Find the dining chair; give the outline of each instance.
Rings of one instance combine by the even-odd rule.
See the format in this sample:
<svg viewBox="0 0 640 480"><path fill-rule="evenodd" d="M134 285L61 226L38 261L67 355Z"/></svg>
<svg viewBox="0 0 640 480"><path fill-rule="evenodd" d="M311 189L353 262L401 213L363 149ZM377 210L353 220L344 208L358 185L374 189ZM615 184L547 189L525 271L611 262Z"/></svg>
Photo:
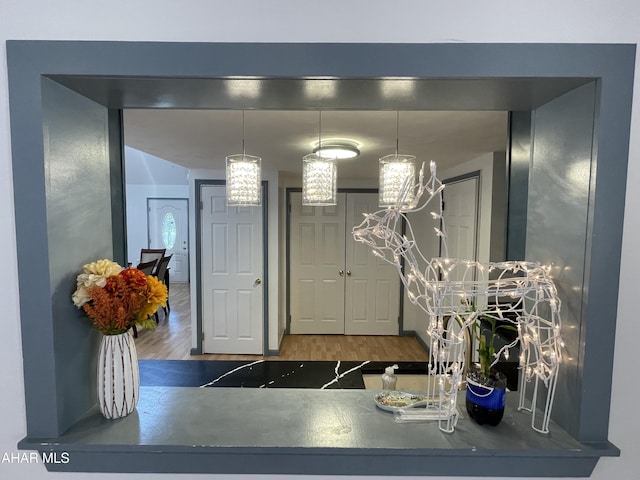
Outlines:
<svg viewBox="0 0 640 480"><path fill-rule="evenodd" d="M166 248L159 249L143 248L141 250L140 258L139 263L145 263L154 260L157 262L156 267L156 271L158 267L160 259L164 256L166 252Z"/></svg>
<svg viewBox="0 0 640 480"><path fill-rule="evenodd" d="M147 262L139 263L136 267L137 269L141 271L146 275L151 275L153 272L158 262L156 259Z"/></svg>

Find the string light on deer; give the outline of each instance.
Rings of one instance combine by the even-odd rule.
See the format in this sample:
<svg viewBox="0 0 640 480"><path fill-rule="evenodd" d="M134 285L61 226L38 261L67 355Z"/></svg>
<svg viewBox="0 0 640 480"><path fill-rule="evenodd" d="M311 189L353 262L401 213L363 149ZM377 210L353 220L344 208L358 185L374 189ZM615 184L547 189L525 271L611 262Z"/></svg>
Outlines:
<svg viewBox="0 0 640 480"><path fill-rule="evenodd" d="M431 339L427 393L442 414L438 417L440 430L453 433L457 421L456 398L470 361L471 351L471 329L480 317L513 324L517 331L517 338L494 353L493 365L503 356L508 359L510 349L520 345L519 363L521 371L518 409L531 412L531 427L542 433L548 433L563 344L560 334L561 329L560 302L555 285L549 274L550 269L534 262L509 261L483 264L472 260L449 258L446 242L447 237L442 208L442 193L444 186L436 175L436 164L430 162L430 178L425 181L423 164L416 186L406 181L395 204L374 213L364 213L364 222L353 228L354 239L371 247L374 254L396 267L409 299L426 313L429 319L427 331ZM442 244L444 257L427 259L416 246L415 235L407 214L424 210L435 198L438 204L430 216L441 224L434 229ZM546 389L542 414L540 419L537 404L541 387ZM532 401L526 399L526 390L533 383ZM403 219L406 223L406 235L399 234ZM511 300L507 304L504 300L505 296Z"/></svg>

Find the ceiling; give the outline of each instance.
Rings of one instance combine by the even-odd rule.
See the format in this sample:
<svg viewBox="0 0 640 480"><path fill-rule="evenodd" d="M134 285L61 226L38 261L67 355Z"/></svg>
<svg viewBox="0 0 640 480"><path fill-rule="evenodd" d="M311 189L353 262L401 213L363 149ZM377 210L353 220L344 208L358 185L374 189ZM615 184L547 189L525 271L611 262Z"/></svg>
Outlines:
<svg viewBox="0 0 640 480"><path fill-rule="evenodd" d="M361 154L355 159L339 161L338 172L341 179L378 178L378 158L395 152L398 137L398 153L415 155L418 162L435 160L440 170L477 157L485 153L505 150L507 141L507 111L431 111L323 110L320 116L319 110L244 110L245 153L260 156L265 170L275 170L293 175L301 175L302 156L312 152L319 139L319 122L323 142L332 139L348 140L357 144ZM225 156L242 152L242 110L125 109L124 114L125 144L129 146L191 169L224 169Z"/></svg>
<svg viewBox="0 0 640 480"><path fill-rule="evenodd" d="M303 156L311 152L319 137L319 111L322 111L322 139L341 138L358 143L361 154L357 159L340 161L338 178L378 178L378 158L396 152L396 117L399 110L399 153L416 155L418 162L435 160L442 169L490 152L506 150L508 111L529 111L589 81L583 78L514 78L367 77L299 76L288 71L285 77L230 76L207 78L178 76L174 77L50 76L54 80L108 108L123 110L126 145L188 168L223 169L226 155L242 153L242 112L245 112L245 153L261 157L265 169L300 175Z"/></svg>

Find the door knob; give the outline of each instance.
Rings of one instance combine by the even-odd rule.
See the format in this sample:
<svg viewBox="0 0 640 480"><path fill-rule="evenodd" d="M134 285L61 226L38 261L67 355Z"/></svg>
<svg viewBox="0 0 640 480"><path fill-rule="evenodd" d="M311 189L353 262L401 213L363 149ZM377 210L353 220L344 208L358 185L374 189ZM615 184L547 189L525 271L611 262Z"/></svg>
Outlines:
<svg viewBox="0 0 640 480"><path fill-rule="evenodd" d="M256 279L254 283L254 286L260 285L261 283L261 279Z"/></svg>
<svg viewBox="0 0 640 480"><path fill-rule="evenodd" d="M347 270L347 276L351 276L351 271L349 270Z"/></svg>
<svg viewBox="0 0 640 480"><path fill-rule="evenodd" d="M344 275L344 270L339 270L339 275L342 276Z"/></svg>

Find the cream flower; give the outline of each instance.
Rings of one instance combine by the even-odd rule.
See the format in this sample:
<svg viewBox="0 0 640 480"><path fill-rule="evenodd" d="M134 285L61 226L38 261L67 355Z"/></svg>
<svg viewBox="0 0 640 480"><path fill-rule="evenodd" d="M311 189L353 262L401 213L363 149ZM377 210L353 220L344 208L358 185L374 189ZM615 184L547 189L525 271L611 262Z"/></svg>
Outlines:
<svg viewBox="0 0 640 480"><path fill-rule="evenodd" d="M79 308L90 300L90 297L87 290L84 286L79 286L72 296L72 300L75 306Z"/></svg>
<svg viewBox="0 0 640 480"><path fill-rule="evenodd" d="M123 269L119 264L110 260L106 259L102 259L83 266L84 273L91 274L106 277L119 274Z"/></svg>
<svg viewBox="0 0 640 480"><path fill-rule="evenodd" d="M111 276L119 274L123 269L120 265L110 260L102 259L83 266L84 273L78 275L76 280L77 288L72 297L74 305L79 308L91 299L88 294L89 289L95 286L104 287L106 283L106 279Z"/></svg>

